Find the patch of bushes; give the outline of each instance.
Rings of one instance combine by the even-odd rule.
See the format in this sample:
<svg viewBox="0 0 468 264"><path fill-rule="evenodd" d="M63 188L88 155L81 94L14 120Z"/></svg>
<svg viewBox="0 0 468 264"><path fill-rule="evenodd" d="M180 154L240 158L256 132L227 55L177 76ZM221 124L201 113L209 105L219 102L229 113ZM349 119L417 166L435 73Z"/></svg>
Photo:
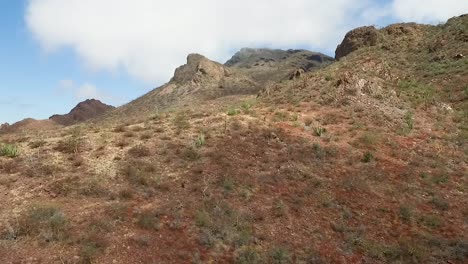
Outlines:
<svg viewBox="0 0 468 264"><path fill-rule="evenodd" d="M18 220L19 230L19 235L30 236L37 236L46 241L46 242L59 241L63 240L67 237L68 225L68 221L64 213L57 207L49 205L35 205L28 209Z"/></svg>
<svg viewBox="0 0 468 264"><path fill-rule="evenodd" d="M435 102L436 90L433 86L421 83L413 80L407 81L401 81L399 85L399 89L398 91L399 95L404 97L409 100L414 107L417 107L422 105L426 107L433 104Z"/></svg>
<svg viewBox="0 0 468 264"><path fill-rule="evenodd" d="M121 175L130 183L136 186L153 187L159 187L160 183L160 177L157 173L156 168L151 164L146 162L135 160L131 160L122 164L120 170Z"/></svg>
<svg viewBox="0 0 468 264"><path fill-rule="evenodd" d="M19 156L20 154L19 149L17 145L9 144L1 144L0 147L0 156L6 156L4 157L14 158Z"/></svg>

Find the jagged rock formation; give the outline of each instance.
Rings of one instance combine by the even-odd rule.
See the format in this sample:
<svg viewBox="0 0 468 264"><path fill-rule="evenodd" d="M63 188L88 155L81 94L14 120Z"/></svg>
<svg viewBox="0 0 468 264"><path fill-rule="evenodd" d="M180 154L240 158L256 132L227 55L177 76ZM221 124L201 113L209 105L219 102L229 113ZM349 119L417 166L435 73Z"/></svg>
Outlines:
<svg viewBox="0 0 468 264"><path fill-rule="evenodd" d="M175 70L174 76L171 80L171 82L178 83L184 83L191 82L195 84L200 82L204 79L209 78L216 81L219 81L225 77L230 75L230 72L227 68L220 64L209 60L203 56L198 54L190 54L187 58L187 64L181 66Z"/></svg>
<svg viewBox="0 0 468 264"><path fill-rule="evenodd" d="M101 115L115 108L115 107L108 105L102 103L100 100L91 99L81 102L75 107L67 114L63 115L54 115L49 118L53 122L66 126L71 125L91 119Z"/></svg>
<svg viewBox="0 0 468 264"><path fill-rule="evenodd" d="M295 50L261 49L243 48L238 52L229 60L224 64L227 66L240 69L245 74L250 76L258 82L263 84L269 81L278 81L288 79L290 78L291 72L295 72L301 70L305 72L314 70L330 64L334 61L334 59L323 54L304 50Z"/></svg>

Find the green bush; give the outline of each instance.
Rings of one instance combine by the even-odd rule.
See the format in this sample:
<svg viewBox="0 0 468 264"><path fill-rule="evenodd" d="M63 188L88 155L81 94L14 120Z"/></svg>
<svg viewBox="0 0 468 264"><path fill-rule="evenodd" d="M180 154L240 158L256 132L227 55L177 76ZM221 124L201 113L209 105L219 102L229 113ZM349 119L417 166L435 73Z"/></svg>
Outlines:
<svg viewBox="0 0 468 264"><path fill-rule="evenodd" d="M234 116L240 114L240 110L233 107L232 107L228 109L227 115L230 116Z"/></svg>
<svg viewBox="0 0 468 264"><path fill-rule="evenodd" d="M12 158L19 156L19 150L18 146L10 144L2 144L4 145L0 145L0 156L4 156Z"/></svg>
<svg viewBox="0 0 468 264"><path fill-rule="evenodd" d="M363 157L362 161L365 163L368 163L374 160L375 160L375 159L374 155L370 152L366 152Z"/></svg>

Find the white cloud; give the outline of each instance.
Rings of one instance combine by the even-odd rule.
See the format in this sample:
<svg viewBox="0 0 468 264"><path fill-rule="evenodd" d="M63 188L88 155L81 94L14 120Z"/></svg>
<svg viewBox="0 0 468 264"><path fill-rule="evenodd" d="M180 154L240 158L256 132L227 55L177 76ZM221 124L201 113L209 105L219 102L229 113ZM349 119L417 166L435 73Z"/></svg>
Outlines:
<svg viewBox="0 0 468 264"><path fill-rule="evenodd" d="M345 32L352 27L349 22L354 13L372 1L354 0L239 0L235 1L207 0L80 0L30 0L27 8L26 21L29 28L45 50L52 51L62 47L72 47L91 69L115 70L124 69L136 78L153 83L167 81L176 67L184 63L188 53L197 52L220 61L228 59L232 51L247 46L262 46L287 47L308 46L333 51Z"/></svg>
<svg viewBox="0 0 468 264"><path fill-rule="evenodd" d="M392 7L393 13L396 18L406 21L411 21L425 23L433 23L442 22L454 16L460 15L468 12L468 0L394 0Z"/></svg>
<svg viewBox="0 0 468 264"><path fill-rule="evenodd" d="M77 100L82 101L88 99L97 99L103 101L107 101L116 99L109 95L108 95L100 90L94 85L89 83L85 83L81 85L77 85L74 80L67 79L63 79L58 82L58 86L57 90L59 95L71 95Z"/></svg>
<svg viewBox="0 0 468 264"><path fill-rule="evenodd" d="M299 47L323 50L332 53L347 31L355 27L374 22L388 13L380 1L360 0L197 0L29 0L25 19L30 30L45 50L50 51L65 47L72 48L88 67L95 70L125 70L136 78L156 85L168 80L176 67L184 63L188 53L197 52L219 61L227 60L232 52L242 47L259 47L264 46L284 48ZM467 1L448 0L440 1L394 0L394 4L388 4L399 19L420 20L445 18L456 11L465 8Z"/></svg>
<svg viewBox="0 0 468 264"><path fill-rule="evenodd" d="M78 87L75 93L75 97L80 100L93 99L104 100L104 99L106 96L101 93L95 86L91 84L86 83L79 87Z"/></svg>

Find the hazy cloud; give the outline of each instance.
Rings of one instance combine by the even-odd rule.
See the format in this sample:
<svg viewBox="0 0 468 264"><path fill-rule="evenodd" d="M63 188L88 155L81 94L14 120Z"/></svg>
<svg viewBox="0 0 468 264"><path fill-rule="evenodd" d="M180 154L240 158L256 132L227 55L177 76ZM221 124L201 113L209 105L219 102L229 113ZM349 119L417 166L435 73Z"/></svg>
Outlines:
<svg viewBox="0 0 468 264"><path fill-rule="evenodd" d="M96 99L106 101L112 100L112 96L108 95L100 90L94 85L89 83L85 83L81 85L77 85L74 80L67 79L63 79L58 82L58 86L57 90L59 95L71 95L77 100L82 101L88 99Z"/></svg>
<svg viewBox="0 0 468 264"><path fill-rule="evenodd" d="M94 85L86 83L79 87L78 88L75 93L75 97L80 100L93 99L95 99L104 100L106 96L101 93Z"/></svg>
<svg viewBox="0 0 468 264"><path fill-rule="evenodd" d="M425 22L444 19L467 10L466 1L448 0L396 0L384 4L380 1L364 0L241 0L234 1L210 0L173 0L169 1L157 0L29 0L25 19L28 27L44 49L50 52L63 47L71 47L90 69L111 71L123 69L136 78L154 84L167 81L176 67L184 63L188 53L197 52L219 61L224 61L236 50L242 47L302 47L327 51L331 54L346 32L354 27L376 22L380 18L388 16L406 20L414 20Z"/></svg>
<svg viewBox="0 0 468 264"><path fill-rule="evenodd" d="M402 20L426 23L435 23L444 21L454 16L460 15L468 12L468 1L464 0L394 0L392 6L392 10L395 17Z"/></svg>

